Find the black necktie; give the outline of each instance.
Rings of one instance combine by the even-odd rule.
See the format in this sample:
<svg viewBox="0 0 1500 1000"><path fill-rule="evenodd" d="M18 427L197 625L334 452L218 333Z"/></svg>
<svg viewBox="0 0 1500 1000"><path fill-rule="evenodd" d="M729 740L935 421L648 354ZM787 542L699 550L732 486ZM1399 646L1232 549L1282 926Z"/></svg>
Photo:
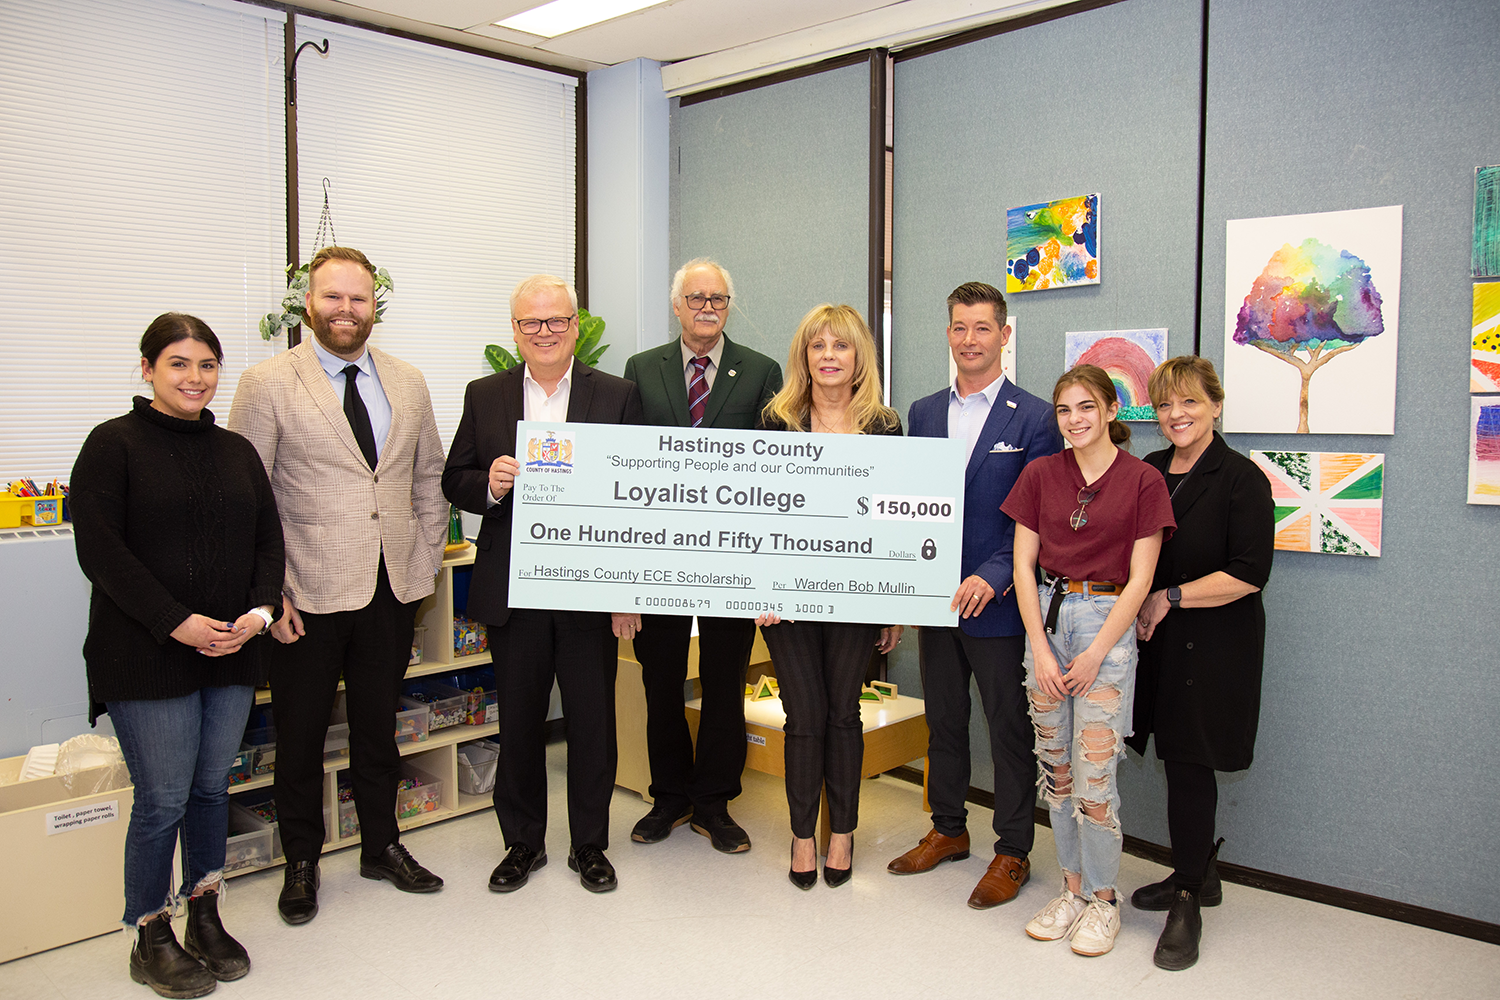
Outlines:
<svg viewBox="0 0 1500 1000"><path fill-rule="evenodd" d="M356 386L356 378L360 370L357 364L349 364L342 370L346 380L343 408L359 447L372 471L376 467L378 460L372 425L368 412Z"/></svg>

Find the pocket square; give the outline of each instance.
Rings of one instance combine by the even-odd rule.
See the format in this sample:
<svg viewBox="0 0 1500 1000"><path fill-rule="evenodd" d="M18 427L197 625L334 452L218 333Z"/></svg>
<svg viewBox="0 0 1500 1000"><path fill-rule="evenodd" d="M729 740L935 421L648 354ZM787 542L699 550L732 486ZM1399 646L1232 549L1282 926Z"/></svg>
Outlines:
<svg viewBox="0 0 1500 1000"><path fill-rule="evenodd" d="M1012 445L1002 440L991 449L991 453L1011 453L1023 451L1022 447Z"/></svg>

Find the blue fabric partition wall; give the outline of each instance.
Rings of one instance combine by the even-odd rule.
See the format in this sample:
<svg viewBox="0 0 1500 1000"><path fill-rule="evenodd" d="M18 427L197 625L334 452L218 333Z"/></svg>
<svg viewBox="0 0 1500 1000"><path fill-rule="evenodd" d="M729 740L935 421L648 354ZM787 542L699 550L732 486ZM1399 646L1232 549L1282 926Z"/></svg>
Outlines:
<svg viewBox="0 0 1500 1000"><path fill-rule="evenodd" d="M1223 363L1225 220L1404 204L1404 239L1396 429L1394 436L1231 435L1235 449L1384 452L1387 457L1381 558L1279 553L1267 592L1268 648L1257 760L1250 771L1221 778L1220 829L1228 862L1498 924L1500 851L1484 789L1499 712L1500 509L1465 505L1472 169L1500 161L1500 7L1491 0L1462 0L1415 9L1402 0L1209 0L1206 102L1200 102L1204 4L1197 0L1131 0L896 63L893 402L900 409L946 382L943 297L963 279L1003 284L1005 212L1011 206L1100 192L1101 285L1017 295L1019 384L1044 396L1062 369L1064 331L1166 326L1172 354L1192 352L1195 297L1202 292L1202 354ZM1132 755L1121 765L1125 832L1159 844L1168 843L1161 764ZM1202 268L1197 267L1200 111L1207 123ZM988 788L990 779L982 716L974 712L974 784ZM913 690L920 688L914 650L903 649L892 678ZM1164 446L1152 425L1136 424L1137 455Z"/></svg>
<svg viewBox="0 0 1500 1000"><path fill-rule="evenodd" d="M771 356L783 365L797 322L813 306L823 302L849 303L865 315L867 299L869 68L865 62L673 109L671 134L672 270L690 258L705 256L719 260L734 276L736 289L726 330L731 339ZM664 309L667 333L661 340L677 335L679 327Z"/></svg>

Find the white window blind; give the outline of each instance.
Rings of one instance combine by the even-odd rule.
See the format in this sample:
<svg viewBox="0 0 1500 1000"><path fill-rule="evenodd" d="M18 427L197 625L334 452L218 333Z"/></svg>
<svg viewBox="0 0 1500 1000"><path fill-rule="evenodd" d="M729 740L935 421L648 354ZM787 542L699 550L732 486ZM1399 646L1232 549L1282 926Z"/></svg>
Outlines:
<svg viewBox="0 0 1500 1000"><path fill-rule="evenodd" d="M140 383L138 341L153 316L172 309L198 315L216 331L226 351L226 366L212 410L226 417L238 372L275 352L260 340L256 325L284 290L285 223L282 55L283 15L219 0L7 0L0 7L0 357L0 479L67 477L82 439L95 424L127 411L133 393L149 394Z"/></svg>
<svg viewBox="0 0 1500 1000"><path fill-rule="evenodd" d="M376 266L387 269L395 282L384 321L376 327L370 342L423 370L446 449L460 418L465 385L491 371L482 356L485 344L511 345L508 297L517 280L540 271L574 280L577 165L576 78L320 20L298 16L298 41L331 40L327 58L307 49L298 65L298 152L302 257L310 259L322 206L324 176L330 179L332 217L339 243L363 250Z"/></svg>

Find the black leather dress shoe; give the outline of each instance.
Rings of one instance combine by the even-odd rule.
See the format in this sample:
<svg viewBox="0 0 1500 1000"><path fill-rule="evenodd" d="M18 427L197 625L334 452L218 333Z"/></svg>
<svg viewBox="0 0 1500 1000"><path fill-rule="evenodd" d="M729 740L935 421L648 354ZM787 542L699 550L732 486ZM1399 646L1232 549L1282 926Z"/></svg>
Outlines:
<svg viewBox="0 0 1500 1000"><path fill-rule="evenodd" d="M592 892L603 892L615 889L618 884L614 868L605 856L603 850L593 845L584 845L570 850L568 861L570 869L579 873L580 883L584 888Z"/></svg>
<svg viewBox="0 0 1500 1000"><path fill-rule="evenodd" d="M692 809L689 805L675 806L658 800L647 814L635 824L631 836L633 842L649 844L665 840L675 828L688 821L692 815Z"/></svg>
<svg viewBox="0 0 1500 1000"><path fill-rule="evenodd" d="M742 853L750 850L751 842L745 830L732 820L727 811L721 810L715 813L706 814L695 811L690 825L694 831L709 838L713 847L722 853Z"/></svg>
<svg viewBox="0 0 1500 1000"><path fill-rule="evenodd" d="M531 872L546 865L547 857L545 853L539 854L524 844L516 844L507 854L500 864L492 872L488 884L490 890L496 892L511 892L523 887L527 882Z"/></svg>
<svg viewBox="0 0 1500 1000"><path fill-rule="evenodd" d="M314 861L288 861L284 875L284 885L278 900L278 910L283 920L290 925L303 924L313 919L318 911L317 895L320 882L318 863Z"/></svg>
<svg viewBox="0 0 1500 1000"><path fill-rule="evenodd" d="M400 842L388 845L374 858L361 856L360 865L360 876L369 879L383 879L389 881L402 891L414 893L426 893L440 890L444 884L443 879L435 875L417 862Z"/></svg>

